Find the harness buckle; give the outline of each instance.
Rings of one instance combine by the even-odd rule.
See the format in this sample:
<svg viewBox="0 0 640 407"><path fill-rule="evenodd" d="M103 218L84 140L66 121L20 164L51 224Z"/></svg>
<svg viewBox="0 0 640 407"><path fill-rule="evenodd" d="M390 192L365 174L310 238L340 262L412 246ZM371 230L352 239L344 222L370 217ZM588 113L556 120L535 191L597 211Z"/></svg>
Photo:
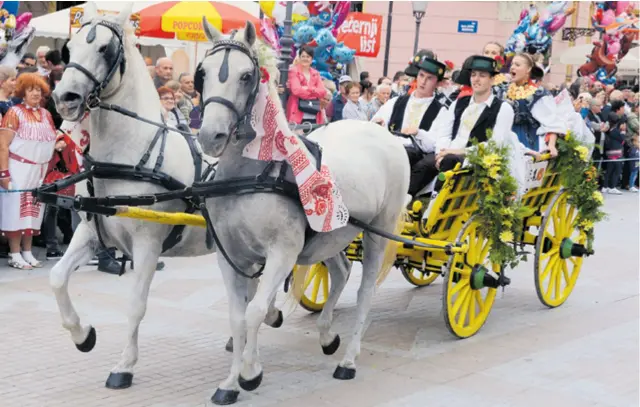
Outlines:
<svg viewBox="0 0 640 407"><path fill-rule="evenodd" d="M93 93L88 96L87 100L86 105L89 110L95 110L99 108L100 106L101 101L97 93Z"/></svg>

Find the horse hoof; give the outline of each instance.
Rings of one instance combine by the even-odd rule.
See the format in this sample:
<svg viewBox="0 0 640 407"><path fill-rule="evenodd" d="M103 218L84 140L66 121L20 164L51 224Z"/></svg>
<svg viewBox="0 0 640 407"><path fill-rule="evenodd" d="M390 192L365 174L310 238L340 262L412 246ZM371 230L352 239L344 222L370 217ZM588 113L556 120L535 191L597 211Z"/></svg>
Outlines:
<svg viewBox="0 0 640 407"><path fill-rule="evenodd" d="M229 390L217 389L214 394L211 398L211 401L216 405L228 405L236 403L239 395L239 391L233 390Z"/></svg>
<svg viewBox="0 0 640 407"><path fill-rule="evenodd" d="M84 353L90 352L94 347L96 343L97 336L94 327L91 327L89 333L86 338L82 344L77 344L75 345L78 350Z"/></svg>
<svg viewBox="0 0 640 407"><path fill-rule="evenodd" d="M238 379L239 384L242 389L246 391L252 391L256 389L260 386L263 376L263 372L260 372L260 374L254 378L249 380L246 380L240 375Z"/></svg>
<svg viewBox="0 0 640 407"><path fill-rule="evenodd" d="M270 326L273 328L278 328L282 326L283 324L283 315L282 311L279 310L278 317L275 322L273 322Z"/></svg>
<svg viewBox="0 0 640 407"><path fill-rule="evenodd" d="M336 335L334 339L330 344L326 346L322 346L323 353L326 355L333 355L338 349L340 345L340 339L339 335Z"/></svg>
<svg viewBox="0 0 640 407"><path fill-rule="evenodd" d="M228 341L225 346L225 350L228 352L232 353L233 351L233 337L230 337Z"/></svg>
<svg viewBox="0 0 640 407"><path fill-rule="evenodd" d="M133 375L132 373L125 372L115 373L111 372L104 386L111 389L125 389L131 387L132 383Z"/></svg>
<svg viewBox="0 0 640 407"><path fill-rule="evenodd" d="M334 372L333 377L334 378L340 380L351 380L355 378L356 374L356 370L352 368L347 368L340 366L338 366Z"/></svg>

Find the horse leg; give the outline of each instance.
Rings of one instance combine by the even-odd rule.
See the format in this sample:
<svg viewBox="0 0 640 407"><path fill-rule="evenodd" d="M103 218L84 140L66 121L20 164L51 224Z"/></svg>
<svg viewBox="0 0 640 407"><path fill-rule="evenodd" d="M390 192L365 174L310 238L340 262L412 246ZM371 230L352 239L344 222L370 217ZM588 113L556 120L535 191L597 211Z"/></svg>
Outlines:
<svg viewBox="0 0 640 407"><path fill-rule="evenodd" d="M243 276L238 275L235 271L222 256L218 256L218 262L224 281L229 303L229 317L232 333L232 350L233 354L232 363L229 376L219 385L211 399L212 402L217 405L226 405L236 403L239 393L239 385L238 380L242 363L242 356L246 342L246 321L245 316L248 297L250 293L249 285L255 282ZM240 344L233 347L233 343Z"/></svg>
<svg viewBox="0 0 640 407"><path fill-rule="evenodd" d="M365 327L367 317L371 307L375 286L377 276L383 262L385 248L387 240L377 235L371 233L365 232L363 242L364 251L363 255L362 270L363 268L361 283L358 291L357 306L357 319L353 336L346 350L345 355L334 372L333 377L340 380L349 380L354 378L356 374L356 367L355 360L360 353L361 340ZM386 225L375 225L386 230L393 230L393 222L390 227L383 227Z"/></svg>
<svg viewBox="0 0 640 407"><path fill-rule="evenodd" d="M127 343L122 353L120 360L111 371L105 384L108 389L124 389L132 386L133 369L138 359L138 342L139 326L146 312L149 291L152 280L155 274L157 262L160 254L161 246L158 242L142 242L134 243L132 253L136 266L135 280L131 294L129 306ZM139 238L133 241L143 240Z"/></svg>
<svg viewBox="0 0 640 407"><path fill-rule="evenodd" d="M320 344L325 355L331 355L335 353L340 345L340 339L339 335L331 331L333 316L333 312L339 298L347 282L351 267L351 263L343 253L340 254L330 259L323 261L329 270L331 285L329 295L317 320L317 325Z"/></svg>
<svg viewBox="0 0 640 407"><path fill-rule="evenodd" d="M95 233L85 221L78 225L68 248L62 258L55 264L50 273L50 285L54 293L62 320L62 326L70 332L72 340L75 344L77 349L83 352L90 352L96 344L96 330L90 325L81 326L80 319L71 301L68 290L68 285L71 274L79 267L86 264L93 256L96 237Z"/></svg>
<svg viewBox="0 0 640 407"><path fill-rule="evenodd" d="M243 366L238 380L241 388L247 391L255 390L261 384L263 373L258 354L258 331L267 314L269 306L276 295L278 289L283 283L289 273L293 268L297 257L294 252L286 250L272 250L267 257L264 270L258 285L257 291L252 301L248 304L246 312L247 336L247 343L243 355Z"/></svg>
<svg viewBox="0 0 640 407"><path fill-rule="evenodd" d="M265 318L264 323L269 326L274 328L278 328L282 326L283 322L283 315L282 311L275 307L276 296L275 295L270 304L269 309ZM258 281L257 279L253 279L249 281L249 300L250 302L253 298L257 289ZM225 350L229 352L233 352L233 339L231 336L225 346Z"/></svg>

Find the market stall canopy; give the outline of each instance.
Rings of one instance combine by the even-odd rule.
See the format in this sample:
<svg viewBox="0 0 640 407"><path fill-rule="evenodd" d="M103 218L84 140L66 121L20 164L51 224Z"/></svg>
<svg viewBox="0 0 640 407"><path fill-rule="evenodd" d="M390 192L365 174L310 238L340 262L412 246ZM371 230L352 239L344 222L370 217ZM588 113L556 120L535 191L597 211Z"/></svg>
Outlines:
<svg viewBox="0 0 640 407"><path fill-rule="evenodd" d="M181 40L198 41L206 41L202 25L202 17L205 16L212 25L224 33L243 28L247 21L252 21L257 28L261 25L257 15L259 5L248 2L236 2L232 5L221 2L210 1L206 2L181 1L170 1L156 4L140 10L140 35L145 36L163 38L177 38ZM251 4L255 10L250 9Z"/></svg>
<svg viewBox="0 0 640 407"><path fill-rule="evenodd" d="M72 30L70 22L70 9L65 9L59 11L41 16L33 19L30 24L36 29L35 36L63 39L68 38L70 30ZM177 45L185 42L174 39L176 34L170 33L164 33L163 37L153 37L141 35L138 41L141 45L173 44ZM257 20L259 13L259 4L252 2L226 2L222 1L216 3L239 10L243 11ZM150 9L156 6L171 4L175 5L180 2L134 1L132 12L140 14L142 21L142 16L145 9ZM123 7L123 3L108 1L96 1L97 9L108 12L119 12ZM76 7L82 9L87 3L83 3ZM202 13L197 18L202 19Z"/></svg>

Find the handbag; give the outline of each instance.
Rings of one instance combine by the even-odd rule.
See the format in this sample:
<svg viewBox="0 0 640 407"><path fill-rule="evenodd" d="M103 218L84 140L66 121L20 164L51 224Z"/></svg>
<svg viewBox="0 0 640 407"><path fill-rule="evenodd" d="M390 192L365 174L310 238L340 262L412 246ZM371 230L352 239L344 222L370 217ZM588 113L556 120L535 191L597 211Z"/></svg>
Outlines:
<svg viewBox="0 0 640 407"><path fill-rule="evenodd" d="M298 103L298 107L301 112L309 114L316 115L320 112L320 102L318 99L314 99L310 100L299 99Z"/></svg>

